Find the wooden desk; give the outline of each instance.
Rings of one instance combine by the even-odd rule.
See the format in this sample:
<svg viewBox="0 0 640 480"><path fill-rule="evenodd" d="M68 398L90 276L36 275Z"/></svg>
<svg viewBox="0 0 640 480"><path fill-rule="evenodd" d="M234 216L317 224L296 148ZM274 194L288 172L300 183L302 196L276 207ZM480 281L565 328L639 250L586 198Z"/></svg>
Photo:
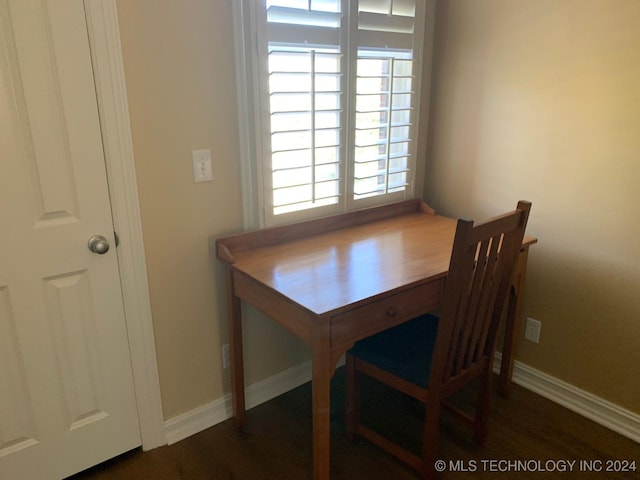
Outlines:
<svg viewBox="0 0 640 480"><path fill-rule="evenodd" d="M313 480L328 480L330 476L330 381L339 359L356 341L435 309L439 304L448 267L456 225L456 219L439 216L426 204L415 199L386 206L218 239L216 243L218 258L227 263L228 300L233 410L236 427L242 427L245 422L245 409L241 319L241 301L247 302L306 342L312 351ZM528 236L523 244L508 309L508 327L505 339L501 386L507 394L518 332L522 294L528 247L536 241Z"/></svg>

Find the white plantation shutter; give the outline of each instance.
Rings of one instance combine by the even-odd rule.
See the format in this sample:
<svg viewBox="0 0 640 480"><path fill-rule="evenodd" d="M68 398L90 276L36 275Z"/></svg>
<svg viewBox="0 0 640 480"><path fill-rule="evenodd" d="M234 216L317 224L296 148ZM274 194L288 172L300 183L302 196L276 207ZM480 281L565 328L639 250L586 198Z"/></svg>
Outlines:
<svg viewBox="0 0 640 480"><path fill-rule="evenodd" d="M416 0L360 0L358 4L358 22L359 38L364 39L364 43L382 45L391 45L395 48L403 48L410 51L414 48L413 35L415 30Z"/></svg>
<svg viewBox="0 0 640 480"><path fill-rule="evenodd" d="M274 0L266 2L267 22L266 32L269 97L269 124L271 165L266 174L268 188L272 193L270 212L275 216L302 210L339 204L344 190L343 166L344 162L344 96L345 82L342 74L343 50L341 35L343 14L341 0Z"/></svg>
<svg viewBox="0 0 640 480"><path fill-rule="evenodd" d="M357 54L354 171L354 198L357 199L406 191L412 178L412 129L416 98L414 71L414 39L416 4L415 0L360 0L358 6L358 28L356 34Z"/></svg>
<svg viewBox="0 0 640 480"><path fill-rule="evenodd" d="M340 70L340 57L338 52L271 47L269 57L271 160L274 215L311 207L338 203L340 192L341 139Z"/></svg>
<svg viewBox="0 0 640 480"><path fill-rule="evenodd" d="M425 0L241 0L242 26L246 29L241 36L245 57L254 60L238 73L255 78L244 86L254 101L245 112L249 120L255 120L252 129L256 139L255 164L262 167L260 181L263 226L360 208L412 197L415 167L416 128L422 30Z"/></svg>
<svg viewBox="0 0 640 480"><path fill-rule="evenodd" d="M369 196L404 191L408 186L410 152L412 107L411 98L414 93L411 89L412 83L412 60L374 51L360 51L358 58L357 90L356 105L354 194L355 198L363 198Z"/></svg>

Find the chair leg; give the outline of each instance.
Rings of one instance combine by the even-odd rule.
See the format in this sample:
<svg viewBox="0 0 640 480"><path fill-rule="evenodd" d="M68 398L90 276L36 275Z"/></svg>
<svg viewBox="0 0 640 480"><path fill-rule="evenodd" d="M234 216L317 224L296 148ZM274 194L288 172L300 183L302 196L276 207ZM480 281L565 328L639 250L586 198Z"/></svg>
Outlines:
<svg viewBox="0 0 640 480"><path fill-rule="evenodd" d="M423 436L423 448L421 480L436 480L436 475L435 464L438 458L439 444L439 424L440 410L441 406L438 398L428 398L425 407L425 422Z"/></svg>
<svg viewBox="0 0 640 480"><path fill-rule="evenodd" d="M346 436L349 441L353 441L355 437L355 429L358 418L358 412L359 390L356 384L356 375L355 358L351 355L347 353L345 367L346 387L345 410L345 418Z"/></svg>
<svg viewBox="0 0 640 480"><path fill-rule="evenodd" d="M480 378L480 382L478 390L478 395L474 426L474 440L477 445L483 446L486 440L488 429L487 423L491 407L492 385L492 372L487 370L483 374Z"/></svg>

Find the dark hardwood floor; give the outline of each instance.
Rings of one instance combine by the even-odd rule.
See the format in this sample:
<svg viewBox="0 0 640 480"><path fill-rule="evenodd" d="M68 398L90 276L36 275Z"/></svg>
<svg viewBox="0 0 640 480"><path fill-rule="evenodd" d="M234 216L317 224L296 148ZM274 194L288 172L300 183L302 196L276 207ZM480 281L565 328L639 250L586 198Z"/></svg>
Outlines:
<svg viewBox="0 0 640 480"><path fill-rule="evenodd" d="M608 461L635 461L636 469L640 468L640 445L526 390L514 384L512 399L506 400L495 395L487 443L482 449L474 445L470 434L444 413L441 424L440 457L447 463L447 470L441 474L441 479L640 479L640 472L605 472ZM310 383L248 411L248 427L242 435L236 431L229 420L171 446L163 447L147 452L136 450L74 476L72 480L178 480L302 480L311 478L311 404ZM416 480L419 475L366 441L347 442L344 437L343 411L344 387L343 372L339 369L333 380L332 401L331 480L358 480L373 479ZM366 416L389 434L409 439L407 443L419 449L421 406L371 381L366 384ZM470 404L473 391L467 391L455 398L457 404ZM581 462L591 462L594 471L588 471ZM505 462L520 460L520 466ZM565 466L567 471L549 471ZM523 463L529 471L521 471ZM451 471L454 466L460 471Z"/></svg>

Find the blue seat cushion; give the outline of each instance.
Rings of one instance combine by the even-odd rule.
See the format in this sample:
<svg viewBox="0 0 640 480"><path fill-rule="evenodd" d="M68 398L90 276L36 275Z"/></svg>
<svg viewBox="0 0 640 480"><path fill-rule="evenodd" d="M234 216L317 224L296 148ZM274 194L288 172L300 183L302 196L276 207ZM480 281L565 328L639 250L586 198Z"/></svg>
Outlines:
<svg viewBox="0 0 640 480"><path fill-rule="evenodd" d="M426 388L428 383L429 375L436 338L438 323L438 318L430 314L426 314L362 340L356 343L349 353L362 360L416 385Z"/></svg>

